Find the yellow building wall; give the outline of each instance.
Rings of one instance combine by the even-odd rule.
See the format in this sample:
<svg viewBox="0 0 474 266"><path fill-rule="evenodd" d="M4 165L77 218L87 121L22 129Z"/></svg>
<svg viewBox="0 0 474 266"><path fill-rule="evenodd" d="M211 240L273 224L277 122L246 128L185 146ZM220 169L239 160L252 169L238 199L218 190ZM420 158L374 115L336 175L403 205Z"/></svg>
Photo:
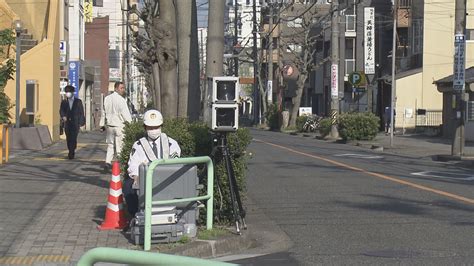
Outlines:
<svg viewBox="0 0 474 266"><path fill-rule="evenodd" d="M396 127L414 127L415 123L414 118L410 118L402 117L406 108L414 108L414 113L418 108L432 110L442 110L443 106L443 100L442 93L438 92L436 87L433 82L453 74L454 50L454 31L455 1L444 1L441 5L439 0L425 0L424 11L423 64L421 73L397 79L396 95L397 99L396 108L397 114ZM466 69L474 65L474 42L467 42L466 53ZM471 16L467 16L467 29L474 29L474 18ZM474 7L474 3L468 3L468 10Z"/></svg>
<svg viewBox="0 0 474 266"><path fill-rule="evenodd" d="M48 21L48 5L49 1L45 0L4 0L21 20L24 28L28 29L28 33L33 34L33 39L39 40L39 42L47 37Z"/></svg>
<svg viewBox="0 0 474 266"><path fill-rule="evenodd" d="M474 40L469 41L468 39L466 46L466 65L468 69L470 66L474 66ZM474 16L471 14L467 16L466 21L466 28L469 29L474 30ZM467 6L468 13L473 13L469 11L474 10L474 1L468 1Z"/></svg>
<svg viewBox="0 0 474 266"><path fill-rule="evenodd" d="M454 1L446 1L440 4L438 0L426 0L424 7L424 25L423 70L423 84L420 104L420 108L429 109L442 110L442 93L438 92L436 87L432 82L453 74L454 40L454 14L455 10Z"/></svg>
<svg viewBox="0 0 474 266"><path fill-rule="evenodd" d="M59 31L58 0L50 0L50 11L47 18L49 29L47 39L46 39L25 53L21 57L20 103L20 114L24 113L26 101L25 95L26 89L26 80L37 80L38 87L36 96L37 104L37 112L34 117L43 125L47 125L50 131L53 140L59 140L59 106L60 102L59 87ZM11 98L12 104L16 102L16 86L15 80L9 80L5 88L5 92ZM15 108L11 109L12 121L15 121ZM26 118L22 114L21 120L24 124Z"/></svg>
<svg viewBox="0 0 474 266"><path fill-rule="evenodd" d="M397 79L396 84L396 93L397 97L396 106L396 113L395 126L398 128L411 128L415 127L415 113L417 108L420 108L420 102L422 97L423 79L423 74L421 71L420 73ZM411 116L409 114L411 110Z"/></svg>

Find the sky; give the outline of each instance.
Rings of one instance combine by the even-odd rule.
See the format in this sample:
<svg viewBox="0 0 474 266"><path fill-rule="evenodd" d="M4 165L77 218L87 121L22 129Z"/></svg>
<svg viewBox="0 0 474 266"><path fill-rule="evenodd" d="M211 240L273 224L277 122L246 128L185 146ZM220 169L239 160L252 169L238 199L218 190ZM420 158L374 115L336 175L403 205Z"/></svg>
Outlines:
<svg viewBox="0 0 474 266"><path fill-rule="evenodd" d="M197 0L196 3L197 5L198 27L206 27L207 29L208 17L208 0Z"/></svg>

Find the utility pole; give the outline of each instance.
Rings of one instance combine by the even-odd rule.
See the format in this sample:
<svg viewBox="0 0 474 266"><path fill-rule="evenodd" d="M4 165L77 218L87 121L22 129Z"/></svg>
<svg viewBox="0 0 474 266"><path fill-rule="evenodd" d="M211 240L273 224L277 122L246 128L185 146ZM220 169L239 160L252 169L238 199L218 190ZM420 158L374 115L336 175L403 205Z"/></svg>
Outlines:
<svg viewBox="0 0 474 266"><path fill-rule="evenodd" d="M235 28L234 35L233 51L234 57L234 76L237 77L238 77L239 73L239 63L237 50L238 40L238 24L239 26L238 19L238 1L236 0L234 0L234 30Z"/></svg>
<svg viewBox="0 0 474 266"><path fill-rule="evenodd" d="M125 12L126 12L126 26L125 24L126 30L126 84L125 82L127 93L127 97L129 97L130 101L132 101L131 86L131 81L130 56L130 34L129 30L130 24L130 0L125 1L127 4Z"/></svg>
<svg viewBox="0 0 474 266"><path fill-rule="evenodd" d="M339 108L339 94L338 90L339 76L338 70L339 62L339 9L338 11L339 4L338 0L333 0L331 4L332 19L331 22L331 131L330 135L332 139L337 139L339 136L337 121L337 119Z"/></svg>
<svg viewBox="0 0 474 266"><path fill-rule="evenodd" d="M281 6L278 6L277 15L277 21L279 24L278 26L277 37L276 47L277 53L277 96L278 111L279 109L280 113L283 109L283 88L282 90L283 82L283 78L281 73L282 69L281 55L280 53L281 43L280 45L281 38L280 33L281 35L280 27L280 21L281 15L280 10L281 12Z"/></svg>
<svg viewBox="0 0 474 266"><path fill-rule="evenodd" d="M253 54L253 69L254 67L253 74L254 72L253 94L254 101L253 108L254 120L254 124L259 124L259 107L260 103L258 87L257 78L258 78L257 49L257 19L256 4L257 0L253 0Z"/></svg>
<svg viewBox="0 0 474 266"><path fill-rule="evenodd" d="M395 126L394 123L395 96L396 86L396 64L397 34L398 4L398 0L394 0L393 7L393 28L392 51L392 70L391 93L390 116L390 147L393 147L393 139Z"/></svg>
<svg viewBox="0 0 474 266"><path fill-rule="evenodd" d="M452 156L464 156L465 136L465 119L466 115L465 86L465 47L466 45L465 41L466 21L466 0L456 0L455 5L455 51L454 60L453 83L453 91L455 99L455 105L454 107L456 115L454 119L455 123L455 130L452 145Z"/></svg>
<svg viewBox="0 0 474 266"><path fill-rule="evenodd" d="M267 55L268 74L267 83L267 98L268 104L271 104L273 99L272 100L273 77L273 13L274 3L270 1L269 6L269 30L268 39L267 46L268 44Z"/></svg>
<svg viewBox="0 0 474 266"><path fill-rule="evenodd" d="M209 0L208 29L208 33L206 55L206 74L207 78L211 78L217 76L223 75L223 65L224 43L224 23L225 1L219 0ZM204 121L207 122L211 120L211 109L209 105L212 91L206 85L206 92L204 101Z"/></svg>

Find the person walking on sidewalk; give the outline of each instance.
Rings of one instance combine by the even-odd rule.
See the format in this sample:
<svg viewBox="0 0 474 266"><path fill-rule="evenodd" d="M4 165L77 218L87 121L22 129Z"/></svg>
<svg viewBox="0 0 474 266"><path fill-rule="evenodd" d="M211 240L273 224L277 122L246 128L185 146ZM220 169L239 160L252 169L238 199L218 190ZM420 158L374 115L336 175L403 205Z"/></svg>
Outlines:
<svg viewBox="0 0 474 266"><path fill-rule="evenodd" d="M177 142L161 131L163 120L162 114L158 110L151 109L144 113L144 126L147 136L136 141L132 147L128 164L128 172L129 178L124 179L123 193L128 207L128 211L133 218L138 210L138 197L135 189L138 189L138 177L140 164L145 163L149 163L154 160L159 159L178 158L181 154L181 149Z"/></svg>
<svg viewBox="0 0 474 266"><path fill-rule="evenodd" d="M389 107L385 107L384 113L385 129L385 133L388 135L390 133L391 123L391 108ZM395 122L396 111L394 110L393 118L394 122ZM395 123L394 123L394 127L395 127ZM394 129L395 132L395 128Z"/></svg>
<svg viewBox="0 0 474 266"><path fill-rule="evenodd" d="M106 131L106 136L107 150L105 162L105 168L107 171L111 169L111 165L114 155L119 155L121 151L123 142L123 130L126 122L131 122L132 118L125 97L125 88L123 82L116 82L114 85L115 92L105 97L104 102L104 110L101 117L100 123L101 131Z"/></svg>
<svg viewBox="0 0 474 266"><path fill-rule="evenodd" d="M66 93L66 98L61 102L60 109L60 114L62 121L64 124L64 131L66 135L66 139L68 150L68 159L74 159L75 155L75 150L77 146L77 139L80 127L85 125L85 121L84 110L82 101L74 96L75 87L68 85L64 89Z"/></svg>

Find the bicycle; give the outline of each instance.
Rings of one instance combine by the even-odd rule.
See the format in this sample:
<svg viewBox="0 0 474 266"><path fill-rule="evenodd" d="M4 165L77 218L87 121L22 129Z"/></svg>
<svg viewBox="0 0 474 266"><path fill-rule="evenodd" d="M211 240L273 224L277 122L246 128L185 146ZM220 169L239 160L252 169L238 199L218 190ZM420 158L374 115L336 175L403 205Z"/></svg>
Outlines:
<svg viewBox="0 0 474 266"><path fill-rule="evenodd" d="M304 125L303 126L303 131L306 132L315 132L319 129L320 123L323 118L319 116L315 115L311 116L308 116L306 121Z"/></svg>

